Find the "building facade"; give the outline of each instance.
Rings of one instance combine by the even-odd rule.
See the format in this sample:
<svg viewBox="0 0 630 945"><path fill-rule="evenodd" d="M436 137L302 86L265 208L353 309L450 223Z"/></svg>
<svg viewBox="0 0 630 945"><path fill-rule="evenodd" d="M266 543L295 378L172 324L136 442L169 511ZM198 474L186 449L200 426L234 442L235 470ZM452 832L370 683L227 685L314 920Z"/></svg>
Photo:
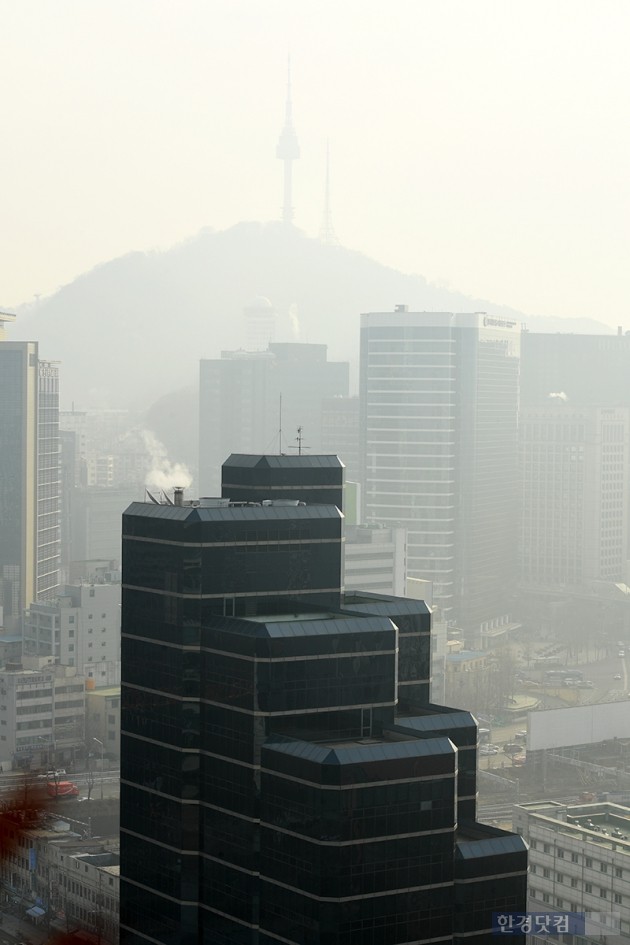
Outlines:
<svg viewBox="0 0 630 945"><path fill-rule="evenodd" d="M121 588L119 583L63 585L56 599L31 605L24 618L23 633L23 651L26 656L48 657L59 663L76 668L80 674L90 676L90 665L105 662L120 663L120 610Z"/></svg>
<svg viewBox="0 0 630 945"><path fill-rule="evenodd" d="M588 334L523 332L521 346L521 401L524 407L548 407L550 395L562 394L571 406L630 406L630 335L619 330L616 335L594 335Z"/></svg>
<svg viewBox="0 0 630 945"><path fill-rule="evenodd" d="M271 343L265 351L241 351L223 352L220 359L200 361L200 408L199 475L202 494L219 496L221 484L219 471L224 458L232 453L290 453L299 449L297 434L298 427L302 427L304 452L315 454L322 453L323 403L325 399L348 395L349 381L349 363L327 361L327 345L292 343Z"/></svg>
<svg viewBox="0 0 630 945"><path fill-rule="evenodd" d="M322 406L322 419L321 452L325 454L337 454L344 464L346 481L358 481L360 476L359 427L359 397L336 396L324 399Z"/></svg>
<svg viewBox="0 0 630 945"><path fill-rule="evenodd" d="M514 826L528 842L530 851L529 901L528 908L537 913L568 911L587 914L586 935L573 937L574 945L594 945L603 941L620 945L630 942L630 809L615 804L605 803L569 806L555 801L542 801L517 805L514 809ZM557 942L559 937L531 936L532 945Z"/></svg>
<svg viewBox="0 0 630 945"><path fill-rule="evenodd" d="M36 822L28 825L18 811L14 817L9 810L0 821L0 839L4 853L0 865L0 883L4 897L23 912L53 933L79 928L94 931L96 941L115 943L118 939L119 903L119 853L111 848L113 844L101 839L89 839L71 831L67 822L51 818L47 825Z"/></svg>
<svg viewBox="0 0 630 945"><path fill-rule="evenodd" d="M407 563L409 576L432 581L435 601L447 621L462 628L471 647L483 646L487 637L509 630L516 569L518 388L520 325L511 321L482 314L414 313L399 305L394 313L372 313L361 316L361 442L364 521L407 527Z"/></svg>
<svg viewBox="0 0 630 945"><path fill-rule="evenodd" d="M123 663L121 764L121 943L301 945L405 945L435 942L487 945L494 910L524 908L527 852L519 837L475 823L477 726L470 714L430 704L430 612L425 603L382 595L341 593L341 464L332 457L232 457L224 469L223 498L188 502L176 493L174 505L133 503L123 520ZM261 497L260 478L265 478L269 498ZM238 500L228 493L238 484Z"/></svg>
<svg viewBox="0 0 630 945"><path fill-rule="evenodd" d="M76 751L83 747L85 727L85 678L77 673L75 667L48 664L45 659L23 657L23 665L0 672L0 759L4 766L28 767L32 764L42 767L72 762Z"/></svg>
<svg viewBox="0 0 630 945"><path fill-rule="evenodd" d="M554 405L526 408L522 411L520 427L520 451L522 494L520 506L521 522L519 547L521 584L538 589L581 588L591 581L621 582L627 579L628 537L628 505L630 497L630 411L626 408L580 407L557 399Z"/></svg>
<svg viewBox="0 0 630 945"><path fill-rule="evenodd" d="M54 596L59 583L60 549L60 510L59 373L57 364L39 360L37 342L10 342L0 338L0 522L0 597L6 626L17 626L22 612L32 601ZM0 324L12 320L11 316L0 314Z"/></svg>
<svg viewBox="0 0 630 945"><path fill-rule="evenodd" d="M354 526L346 524L344 531L344 587L349 591L364 591L405 597L406 587L406 534L403 528L381 528L374 526Z"/></svg>
<svg viewBox="0 0 630 945"><path fill-rule="evenodd" d="M91 746L94 739L102 745L102 754L110 761L117 761L120 756L120 719L121 715L120 702L121 691L119 686L110 686L98 689L91 689L88 684L86 695L86 744Z"/></svg>

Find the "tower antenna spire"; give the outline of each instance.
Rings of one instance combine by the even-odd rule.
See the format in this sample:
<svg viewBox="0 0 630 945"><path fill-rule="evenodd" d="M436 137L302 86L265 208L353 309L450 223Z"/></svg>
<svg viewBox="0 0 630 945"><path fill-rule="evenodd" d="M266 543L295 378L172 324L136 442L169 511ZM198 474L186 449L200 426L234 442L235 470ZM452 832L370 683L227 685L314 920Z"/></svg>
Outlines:
<svg viewBox="0 0 630 945"><path fill-rule="evenodd" d="M294 214L292 200L292 162L300 157L299 145L292 118L291 61L289 53L287 68L287 91L285 115L285 123L276 148L276 157L284 162L284 199L282 211L282 222L286 225L292 224Z"/></svg>
<svg viewBox="0 0 630 945"><path fill-rule="evenodd" d="M335 245L339 242L336 235L332 221L331 205L330 198L330 167L329 142L327 139L326 146L326 167L325 182L324 209L321 229L320 230L320 241L328 245Z"/></svg>

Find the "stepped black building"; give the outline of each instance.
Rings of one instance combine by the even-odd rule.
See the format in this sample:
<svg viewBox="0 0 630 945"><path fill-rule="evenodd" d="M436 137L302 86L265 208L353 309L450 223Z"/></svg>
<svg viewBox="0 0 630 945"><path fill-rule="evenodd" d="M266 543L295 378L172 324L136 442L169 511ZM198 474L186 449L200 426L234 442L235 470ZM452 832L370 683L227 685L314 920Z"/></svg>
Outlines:
<svg viewBox="0 0 630 945"><path fill-rule="evenodd" d="M480 945L489 941L493 911L525 909L527 849L521 838L475 822L477 725L469 713L432 705L429 700L430 613L424 602L367 595L344 595L340 586L342 467L336 457L231 457L223 468L224 498L163 505L134 502L123 518L123 700L121 784L121 942L125 945L278 945L417 945L428 942Z"/></svg>

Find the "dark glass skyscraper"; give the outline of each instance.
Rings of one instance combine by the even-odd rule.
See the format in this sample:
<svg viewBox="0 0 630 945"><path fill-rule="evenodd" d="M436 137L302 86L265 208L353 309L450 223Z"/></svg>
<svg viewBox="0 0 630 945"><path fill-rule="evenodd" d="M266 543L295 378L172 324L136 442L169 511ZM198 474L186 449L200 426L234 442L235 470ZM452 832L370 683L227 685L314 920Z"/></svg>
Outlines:
<svg viewBox="0 0 630 945"><path fill-rule="evenodd" d="M121 787L121 941L127 945L153 942L171 945L407 945L414 943L487 944L493 910L524 908L527 858L524 844L516 836L475 823L477 726L468 713L432 705L429 700L430 613L424 602L361 594L345 596L340 587L342 513L335 504L305 504L300 495L340 493L343 469L334 457L232 457L224 467L224 499L186 502L177 494L174 505L133 503L123 517L123 685ZM232 502L225 493L238 485L239 499ZM272 499L263 498L259 486L262 477Z"/></svg>

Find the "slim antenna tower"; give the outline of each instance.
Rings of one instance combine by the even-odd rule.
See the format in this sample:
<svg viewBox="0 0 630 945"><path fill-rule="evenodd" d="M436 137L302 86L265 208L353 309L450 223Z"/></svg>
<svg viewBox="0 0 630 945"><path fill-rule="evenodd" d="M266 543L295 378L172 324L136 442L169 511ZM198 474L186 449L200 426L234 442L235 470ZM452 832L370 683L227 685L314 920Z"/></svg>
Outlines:
<svg viewBox="0 0 630 945"><path fill-rule="evenodd" d="M278 451L281 456L282 454L282 393L279 396L279 423L278 446Z"/></svg>
<svg viewBox="0 0 630 945"><path fill-rule="evenodd" d="M325 183L324 210L321 229L320 230L320 241L327 245L338 245L339 242L334 229L332 221L330 194L330 172L329 149L329 143L327 140L326 149L326 168Z"/></svg>
<svg viewBox="0 0 630 945"><path fill-rule="evenodd" d="M276 157L284 162L284 201L282 211L282 221L285 226L291 226L293 219L292 190L292 162L300 157L300 151L296 133L293 125L292 114L291 81L291 63L289 55L288 60L287 93L285 112L285 123L276 148Z"/></svg>

